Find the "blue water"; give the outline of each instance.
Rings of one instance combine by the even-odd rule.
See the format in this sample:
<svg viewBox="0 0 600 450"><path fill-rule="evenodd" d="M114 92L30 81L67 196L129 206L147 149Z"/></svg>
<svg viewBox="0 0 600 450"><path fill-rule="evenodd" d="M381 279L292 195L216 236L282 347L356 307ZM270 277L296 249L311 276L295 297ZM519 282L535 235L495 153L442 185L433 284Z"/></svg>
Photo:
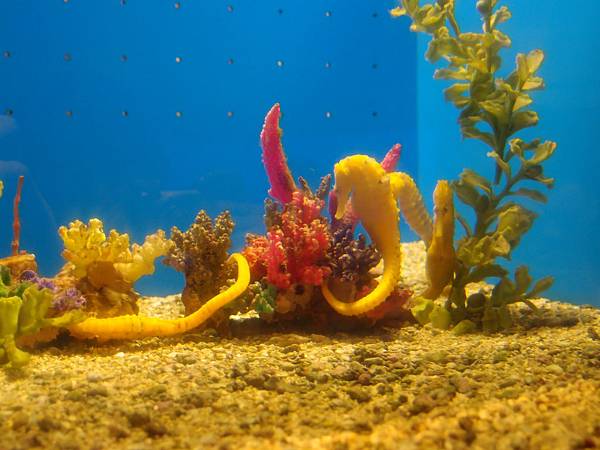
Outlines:
<svg viewBox="0 0 600 450"><path fill-rule="evenodd" d="M7 187L1 205L1 249L9 253L11 199L18 173L27 175L23 200L23 247L37 254L43 273L55 273L62 263L56 228L76 218L101 217L106 227L128 232L138 241L157 228L187 227L201 208L213 215L230 208L237 224L234 239L236 248L241 248L246 232L263 232L262 205L268 185L261 163L258 139L264 115L276 101L282 103L285 146L294 175L303 175L314 187L340 157L355 152L367 152L381 158L396 141L405 145L401 168L417 176L416 75L416 37L387 17L387 3L375 5L358 0L298 3L290 1L233 2L217 1L182 1L179 10L170 1L111 1L40 2L32 0L6 3L0 18L0 49L10 51L12 56L0 58L0 111L12 110L12 117L4 117L0 138L1 158L0 173ZM162 266L154 277L146 278L137 285L143 292L164 294L177 291L182 285L181 275Z"/></svg>
<svg viewBox="0 0 600 450"><path fill-rule="evenodd" d="M62 263L57 227L77 218L101 217L106 227L129 233L136 242L158 228L187 227L200 208L213 215L230 208L237 224L234 237L235 247L240 249L246 232L263 232L262 204L268 185L260 160L258 137L264 115L275 101L282 103L285 148L294 174L306 177L314 186L341 156L362 151L381 158L396 141L404 145L400 169L415 176L429 200L436 179L455 178L463 167L473 167L486 174L491 165L479 143L460 140L454 107L444 103L441 83L431 79L433 68L422 59L427 40L408 31L408 20L390 20L386 11L395 5L393 1L329 0L302 3L289 0L251 2L215 1L165 1L25 1L5 2L0 19L0 53L0 82L0 175L7 187L0 205L0 253L9 253L12 197L18 174L26 174L22 211L24 248L37 254L43 274L56 273ZM549 57L542 71L549 89L535 95L535 107L543 118L533 134L559 141L559 151L546 170L558 180L547 207L535 207L542 215L513 258L531 265L535 276L553 274L558 278L551 296L583 303L600 303L600 239L592 232L600 226L598 192L592 170L599 167L600 158L592 143L598 142L599 93L591 87L598 84L598 56L594 17L559 7L559 2L508 2L516 17L505 27L515 43L506 60L512 62L515 52L542 47ZM143 293L173 293L182 287L182 275L159 265L156 276L143 279L137 286ZM479 27L470 2L459 2L460 21L467 27ZM406 240L415 237L404 230Z"/></svg>

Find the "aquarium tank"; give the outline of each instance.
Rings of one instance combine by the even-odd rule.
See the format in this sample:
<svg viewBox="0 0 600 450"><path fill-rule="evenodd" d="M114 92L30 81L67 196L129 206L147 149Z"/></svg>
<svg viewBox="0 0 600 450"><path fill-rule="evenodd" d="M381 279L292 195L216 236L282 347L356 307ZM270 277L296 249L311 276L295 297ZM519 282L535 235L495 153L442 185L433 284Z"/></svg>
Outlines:
<svg viewBox="0 0 600 450"><path fill-rule="evenodd" d="M259 1L23 0L5 3L0 20L0 448L173 448L500 448L563 449L600 447L600 285L599 192L593 172L600 164L596 148L600 111L598 37L592 5L507 0Z"/></svg>

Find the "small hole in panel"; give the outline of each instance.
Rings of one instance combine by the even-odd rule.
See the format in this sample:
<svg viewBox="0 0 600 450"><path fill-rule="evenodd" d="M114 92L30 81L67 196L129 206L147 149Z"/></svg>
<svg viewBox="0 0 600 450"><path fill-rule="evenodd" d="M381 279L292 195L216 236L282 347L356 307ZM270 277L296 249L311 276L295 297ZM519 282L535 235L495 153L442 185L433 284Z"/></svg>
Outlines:
<svg viewBox="0 0 600 450"><path fill-rule="evenodd" d="M70 118L73 117L73 111L71 110L67 110L65 113L66 117Z"/></svg>
<svg viewBox="0 0 600 450"><path fill-rule="evenodd" d="M177 111L176 110L175 115L177 118L181 118L182 117L182 113L181 111Z"/></svg>
<svg viewBox="0 0 600 450"><path fill-rule="evenodd" d="M332 12L328 10L326 12L325 10L325 15L326 17L330 17L332 16Z"/></svg>
<svg viewBox="0 0 600 450"><path fill-rule="evenodd" d="M129 114L127 110L123 110L121 114L123 118L124 117L125 118L129 116Z"/></svg>
<svg viewBox="0 0 600 450"><path fill-rule="evenodd" d="M68 62L72 61L72 55L69 53L65 53L63 56L64 61Z"/></svg>
<svg viewBox="0 0 600 450"><path fill-rule="evenodd" d="M120 56L120 60L123 62L127 62L128 60L128 56L125 54L123 54Z"/></svg>
<svg viewBox="0 0 600 450"><path fill-rule="evenodd" d="M280 68L283 68L284 64L283 60L277 60L276 62L276 66Z"/></svg>
<svg viewBox="0 0 600 450"><path fill-rule="evenodd" d="M174 4L174 8L176 9L180 9L181 7L181 3L179 2L175 2Z"/></svg>
<svg viewBox="0 0 600 450"><path fill-rule="evenodd" d="M178 56L176 57L175 58L175 62L178 64L182 62L182 58Z"/></svg>
<svg viewBox="0 0 600 450"><path fill-rule="evenodd" d="M329 62L326 62L324 65L325 69L330 69L332 66L333 65Z"/></svg>
<svg viewBox="0 0 600 450"><path fill-rule="evenodd" d="M228 111L227 113L227 117L230 118L232 118L234 116L234 112L232 111Z"/></svg>
<svg viewBox="0 0 600 450"><path fill-rule="evenodd" d="M3 56L6 58L10 58L12 55L10 51L6 50L3 52Z"/></svg>
<svg viewBox="0 0 600 450"><path fill-rule="evenodd" d="M5 110L5 115L9 117L12 117L14 115L14 111L11 109L9 108Z"/></svg>
<svg viewBox="0 0 600 450"><path fill-rule="evenodd" d="M231 13L232 13L234 9L233 5L227 5L227 11Z"/></svg>
<svg viewBox="0 0 600 450"><path fill-rule="evenodd" d="M233 58L229 58L227 61L228 66L229 65L233 65L235 61L234 60Z"/></svg>
<svg viewBox="0 0 600 450"><path fill-rule="evenodd" d="M332 113L330 111L326 111L325 114L325 118L330 119L332 117Z"/></svg>

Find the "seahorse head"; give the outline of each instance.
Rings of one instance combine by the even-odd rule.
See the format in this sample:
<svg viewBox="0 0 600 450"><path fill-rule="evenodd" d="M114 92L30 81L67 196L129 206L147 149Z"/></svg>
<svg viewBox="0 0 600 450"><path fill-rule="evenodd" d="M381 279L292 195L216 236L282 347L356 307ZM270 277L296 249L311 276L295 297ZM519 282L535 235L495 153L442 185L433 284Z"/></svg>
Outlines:
<svg viewBox="0 0 600 450"><path fill-rule="evenodd" d="M334 189L337 199L337 208L335 218L339 220L343 218L345 211L352 189L352 183L350 171L348 166L345 164L343 160L334 165L335 184Z"/></svg>
<svg viewBox="0 0 600 450"><path fill-rule="evenodd" d="M453 193L449 183L445 180L439 180L433 193L434 207L434 233L452 238L454 229L454 216Z"/></svg>
<svg viewBox="0 0 600 450"><path fill-rule="evenodd" d="M439 180L436 185L433 195L435 214L445 215L450 212L453 212L453 194L448 181L444 180Z"/></svg>

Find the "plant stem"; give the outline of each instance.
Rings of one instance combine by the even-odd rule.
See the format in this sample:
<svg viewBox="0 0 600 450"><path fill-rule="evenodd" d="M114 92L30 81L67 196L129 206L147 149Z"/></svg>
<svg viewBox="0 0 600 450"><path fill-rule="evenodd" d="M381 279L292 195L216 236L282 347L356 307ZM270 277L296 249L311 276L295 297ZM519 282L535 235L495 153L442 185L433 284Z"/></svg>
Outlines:
<svg viewBox="0 0 600 450"><path fill-rule="evenodd" d="M489 226L488 219L490 214L494 213L499 204L510 194L510 191L515 184L523 178L524 174L524 170L522 167L515 177L508 178L505 186L500 193L492 198L488 207L484 213L478 216L475 228L475 237L483 237L487 231L487 227Z"/></svg>
<svg viewBox="0 0 600 450"><path fill-rule="evenodd" d="M453 5L451 10L447 12L447 16L451 26L457 38L459 37L461 33L460 30L459 26L456 20L454 13L454 5Z"/></svg>

